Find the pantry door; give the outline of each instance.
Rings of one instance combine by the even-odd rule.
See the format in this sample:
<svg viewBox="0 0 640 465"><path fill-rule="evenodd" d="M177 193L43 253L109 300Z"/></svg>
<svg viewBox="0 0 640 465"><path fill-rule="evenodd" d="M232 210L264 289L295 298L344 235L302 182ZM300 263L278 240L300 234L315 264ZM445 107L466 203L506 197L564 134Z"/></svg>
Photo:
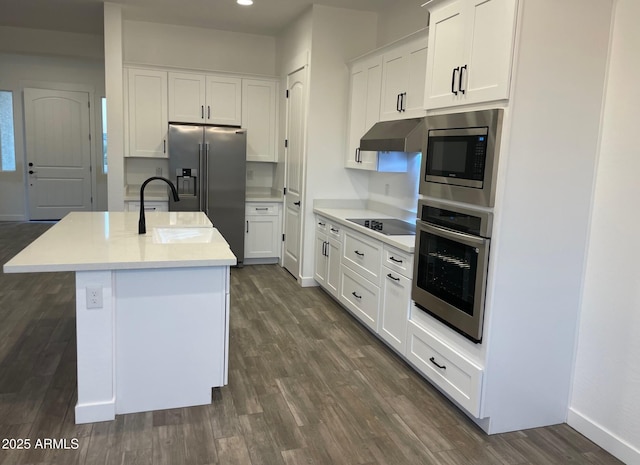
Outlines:
<svg viewBox="0 0 640 465"><path fill-rule="evenodd" d="M88 92L24 88L24 106L27 182L27 190L30 220L55 220L60 219L71 211L88 211L92 210L91 161L91 141L89 97Z"/></svg>
<svg viewBox="0 0 640 465"><path fill-rule="evenodd" d="M304 201L303 192L306 112L306 65L287 76L287 142L285 167L286 171L285 218L284 228L285 232L283 265L296 279L300 280L300 266L303 208Z"/></svg>

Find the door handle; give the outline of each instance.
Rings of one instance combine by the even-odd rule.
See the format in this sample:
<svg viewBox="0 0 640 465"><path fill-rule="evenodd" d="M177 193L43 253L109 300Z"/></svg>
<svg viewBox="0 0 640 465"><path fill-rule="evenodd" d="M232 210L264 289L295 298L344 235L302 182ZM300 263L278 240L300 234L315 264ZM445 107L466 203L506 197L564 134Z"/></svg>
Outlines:
<svg viewBox="0 0 640 465"><path fill-rule="evenodd" d="M35 174L36 172L32 170L30 170L27 172L31 175Z"/></svg>
<svg viewBox="0 0 640 465"><path fill-rule="evenodd" d="M32 162L29 162L28 165L29 167L33 167L34 166Z"/></svg>
<svg viewBox="0 0 640 465"><path fill-rule="evenodd" d="M163 142L163 153L166 153L166 139L164 139Z"/></svg>
<svg viewBox="0 0 640 465"><path fill-rule="evenodd" d="M356 163L360 163L361 162L360 153L360 148L356 148L355 153L355 159Z"/></svg>
<svg viewBox="0 0 640 465"><path fill-rule="evenodd" d="M250 222L246 221L246 233L249 233L249 223Z"/></svg>
<svg viewBox="0 0 640 465"><path fill-rule="evenodd" d="M210 105L208 105L207 108L207 119L210 119L211 117L211 112Z"/></svg>
<svg viewBox="0 0 640 465"><path fill-rule="evenodd" d="M300 206L301 202L299 201L293 203L295 204L293 205Z"/></svg>
<svg viewBox="0 0 640 465"><path fill-rule="evenodd" d="M204 119L204 105L201 105L201 119Z"/></svg>
<svg viewBox="0 0 640 465"><path fill-rule="evenodd" d="M401 95L401 99L400 110L402 112L406 111L406 104L405 100L406 96L406 92L399 94Z"/></svg>
<svg viewBox="0 0 640 465"><path fill-rule="evenodd" d="M460 68L459 67L455 67L452 72L451 91L454 95L458 95L458 91L456 89L455 91L456 72L460 70Z"/></svg>
<svg viewBox="0 0 640 465"><path fill-rule="evenodd" d="M401 110L401 106L400 108L401 102L401 93L397 94L397 98L396 109L399 113Z"/></svg>
<svg viewBox="0 0 640 465"><path fill-rule="evenodd" d="M466 64L460 68L459 79L459 83L458 87L459 91L463 94L465 94L465 90L462 85L463 83L463 71L465 71L467 70L467 66Z"/></svg>

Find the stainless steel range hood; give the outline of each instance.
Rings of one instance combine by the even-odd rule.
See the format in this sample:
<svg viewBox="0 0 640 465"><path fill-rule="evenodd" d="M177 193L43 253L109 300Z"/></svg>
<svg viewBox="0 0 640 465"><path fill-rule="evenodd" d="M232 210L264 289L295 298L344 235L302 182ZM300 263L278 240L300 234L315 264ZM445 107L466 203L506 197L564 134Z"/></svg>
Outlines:
<svg viewBox="0 0 640 465"><path fill-rule="evenodd" d="M382 151L405 152L421 152L424 137L426 133L425 118L408 119L380 122L376 123L360 140L360 151Z"/></svg>

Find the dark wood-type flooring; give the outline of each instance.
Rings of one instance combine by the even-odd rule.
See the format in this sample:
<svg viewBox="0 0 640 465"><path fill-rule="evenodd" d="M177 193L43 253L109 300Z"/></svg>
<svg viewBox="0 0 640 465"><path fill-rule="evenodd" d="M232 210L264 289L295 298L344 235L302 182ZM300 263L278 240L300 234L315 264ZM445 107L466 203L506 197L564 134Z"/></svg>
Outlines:
<svg viewBox="0 0 640 465"><path fill-rule="evenodd" d="M212 404L205 406L118 416L114 421L83 425L74 425L74 407L76 400L75 294L73 273L0 274L0 440L30 438L30 450L0 450L0 464L152 464L181 465L238 464L245 465L402 464L614 464L620 462L565 424L488 437L380 341L359 324L319 288L300 288L287 272L277 265L232 269L229 385L212 391ZM49 224L0 223L0 265L6 261L48 228ZM35 449L37 439L67 440L67 447L79 446L76 450Z"/></svg>

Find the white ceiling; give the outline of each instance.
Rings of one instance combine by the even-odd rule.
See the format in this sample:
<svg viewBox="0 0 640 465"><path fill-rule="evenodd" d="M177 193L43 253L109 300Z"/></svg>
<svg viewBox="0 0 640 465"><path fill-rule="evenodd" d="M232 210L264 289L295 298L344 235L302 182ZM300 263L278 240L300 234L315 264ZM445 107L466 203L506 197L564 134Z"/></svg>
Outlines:
<svg viewBox="0 0 640 465"><path fill-rule="evenodd" d="M360 10L380 12L395 7L407 5L419 6L425 0L254 0L254 6L243 7L236 4L235 0L114 0L113 3L123 4L123 18L128 19L209 28L265 35L275 35L286 25L301 14L314 3L330 6ZM85 33L102 34L103 26L103 0L0 0L0 26L11 26Z"/></svg>

